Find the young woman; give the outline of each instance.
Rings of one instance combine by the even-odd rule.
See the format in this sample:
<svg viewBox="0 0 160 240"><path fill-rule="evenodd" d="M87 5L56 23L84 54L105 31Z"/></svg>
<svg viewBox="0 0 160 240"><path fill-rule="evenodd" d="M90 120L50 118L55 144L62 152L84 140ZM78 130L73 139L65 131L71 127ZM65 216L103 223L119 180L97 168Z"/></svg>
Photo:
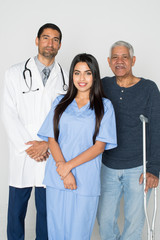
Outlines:
<svg viewBox="0 0 160 240"><path fill-rule="evenodd" d="M92 55L86 54L79 54L73 59L70 70L69 79L69 88L66 95L60 96L53 102L52 107L38 134L43 140L48 141L51 154L46 165L44 183L47 189L47 215L49 240L90 240L96 215L98 200L100 193L100 181L101 155L104 150L110 149L116 147L116 131L114 110L110 101L105 98L102 90L98 64L96 60Z"/></svg>

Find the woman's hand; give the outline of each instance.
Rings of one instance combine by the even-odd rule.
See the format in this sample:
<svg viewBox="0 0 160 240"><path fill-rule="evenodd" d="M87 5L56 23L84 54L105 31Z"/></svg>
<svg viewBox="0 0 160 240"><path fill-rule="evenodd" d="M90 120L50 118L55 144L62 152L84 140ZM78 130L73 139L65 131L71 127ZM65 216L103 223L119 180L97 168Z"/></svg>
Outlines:
<svg viewBox="0 0 160 240"><path fill-rule="evenodd" d="M62 162L58 162L56 163L57 169L56 170L59 175L60 175L62 180L68 175L71 170L70 166L71 165L67 162L60 161Z"/></svg>
<svg viewBox="0 0 160 240"><path fill-rule="evenodd" d="M64 187L67 189L75 190L77 187L75 178L71 172L64 178L63 183L64 183Z"/></svg>

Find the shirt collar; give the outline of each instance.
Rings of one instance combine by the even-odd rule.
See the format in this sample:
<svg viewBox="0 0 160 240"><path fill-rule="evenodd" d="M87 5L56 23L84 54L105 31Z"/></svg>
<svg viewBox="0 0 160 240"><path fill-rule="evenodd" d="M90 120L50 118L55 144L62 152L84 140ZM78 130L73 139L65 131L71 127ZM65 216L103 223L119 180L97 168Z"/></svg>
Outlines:
<svg viewBox="0 0 160 240"><path fill-rule="evenodd" d="M39 61L38 56L35 56L34 59L38 69L41 74L42 72L42 71L45 67L50 69L50 72L52 70L55 64L55 62L53 62L53 64L47 67Z"/></svg>

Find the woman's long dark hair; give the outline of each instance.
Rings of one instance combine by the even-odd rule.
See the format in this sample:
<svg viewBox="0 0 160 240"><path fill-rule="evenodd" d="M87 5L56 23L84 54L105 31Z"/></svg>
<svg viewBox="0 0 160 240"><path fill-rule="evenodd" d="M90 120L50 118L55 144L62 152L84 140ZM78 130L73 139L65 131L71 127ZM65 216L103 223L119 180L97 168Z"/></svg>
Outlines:
<svg viewBox="0 0 160 240"><path fill-rule="evenodd" d="M102 97L105 97L104 93L103 93L101 81L100 76L99 68L97 60L93 56L89 54L83 53L83 54L76 55L71 64L69 75L69 86L68 90L66 94L61 100L55 109L54 120L54 132L55 140L58 141L59 132L59 128L58 127L60 119L63 113L70 103L73 101L77 94L77 90L73 82L73 76L75 65L80 62L85 62L91 70L93 78L93 83L90 92L90 97L89 95L90 101L90 109L94 110L95 112L96 120L95 127L95 131L93 137L93 143L95 143L95 141L97 134L98 134L101 121L104 114L104 109Z"/></svg>

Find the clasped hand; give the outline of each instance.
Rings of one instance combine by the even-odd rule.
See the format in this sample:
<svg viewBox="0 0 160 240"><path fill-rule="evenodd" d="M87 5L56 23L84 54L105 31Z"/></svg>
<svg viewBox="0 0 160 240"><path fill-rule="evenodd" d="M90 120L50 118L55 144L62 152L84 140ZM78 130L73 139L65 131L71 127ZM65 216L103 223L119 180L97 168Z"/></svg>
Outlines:
<svg viewBox="0 0 160 240"><path fill-rule="evenodd" d="M71 170L71 169L68 162L64 162L60 161L62 162L57 162L56 165L57 169L56 170L57 172L60 176L62 180L68 175Z"/></svg>
<svg viewBox="0 0 160 240"><path fill-rule="evenodd" d="M75 178L72 173L71 170L70 166L68 162L58 162L56 163L57 169L56 168L57 172L60 176L63 181L64 185L65 188L68 189L75 190L77 187Z"/></svg>
<svg viewBox="0 0 160 240"><path fill-rule="evenodd" d="M43 161L45 161L49 156L48 147L48 143L44 141L38 141L34 140L36 141L30 141L25 144L27 145L31 145L27 150L26 148L26 152L29 156L31 158L38 162Z"/></svg>

